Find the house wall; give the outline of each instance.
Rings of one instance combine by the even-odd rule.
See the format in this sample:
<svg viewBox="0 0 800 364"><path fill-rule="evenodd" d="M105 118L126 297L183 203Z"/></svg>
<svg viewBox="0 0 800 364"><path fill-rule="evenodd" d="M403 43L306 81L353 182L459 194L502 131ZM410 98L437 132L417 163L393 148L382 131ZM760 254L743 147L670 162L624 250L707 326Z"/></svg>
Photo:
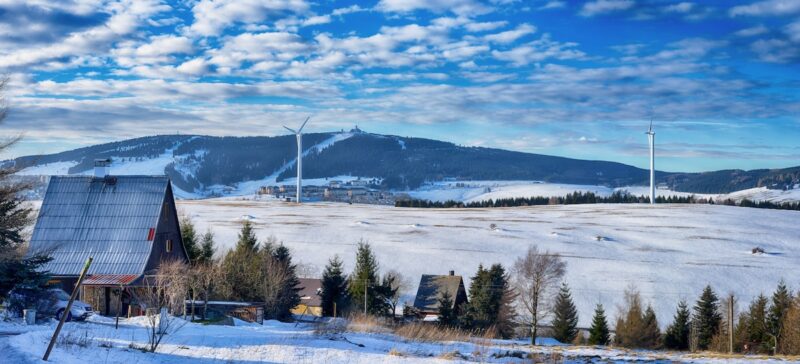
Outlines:
<svg viewBox="0 0 800 364"><path fill-rule="evenodd" d="M307 306L304 304L300 304L291 310L292 314L299 315L310 315L320 317L322 317L322 307L318 306Z"/></svg>
<svg viewBox="0 0 800 364"><path fill-rule="evenodd" d="M182 242L174 198L171 187L168 187L162 204L160 217L157 225L150 258L145 269L146 274L150 274L158 269L160 262L180 260L188 263L188 257ZM167 253L166 246L167 239L172 241L172 251Z"/></svg>

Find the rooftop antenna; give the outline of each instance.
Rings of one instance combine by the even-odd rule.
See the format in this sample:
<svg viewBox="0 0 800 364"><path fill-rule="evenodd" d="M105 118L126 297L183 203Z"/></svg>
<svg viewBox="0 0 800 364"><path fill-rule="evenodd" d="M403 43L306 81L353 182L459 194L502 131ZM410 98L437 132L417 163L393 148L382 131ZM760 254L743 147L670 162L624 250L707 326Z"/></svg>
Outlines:
<svg viewBox="0 0 800 364"><path fill-rule="evenodd" d="M284 126L284 128L295 134L297 142L297 163L296 196L296 201L299 205L301 203L302 189L302 159L303 155L302 142L302 131L304 127L311 117L309 115L298 130L295 130L288 127Z"/></svg>
<svg viewBox="0 0 800 364"><path fill-rule="evenodd" d="M648 135L650 158L650 204L655 204L656 195L655 192L655 178L654 155L654 145L655 133L653 130L653 123L651 115L649 128L646 134Z"/></svg>

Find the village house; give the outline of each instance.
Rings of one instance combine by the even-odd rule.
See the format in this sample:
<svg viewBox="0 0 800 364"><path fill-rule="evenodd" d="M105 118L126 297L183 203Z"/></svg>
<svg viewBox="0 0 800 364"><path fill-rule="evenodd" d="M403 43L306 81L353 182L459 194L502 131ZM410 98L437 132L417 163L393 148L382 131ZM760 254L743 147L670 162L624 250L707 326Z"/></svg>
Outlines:
<svg viewBox="0 0 800 364"><path fill-rule="evenodd" d="M301 303L290 311L296 315L307 315L311 316L322 317L322 304L321 300L322 284L321 279L300 278L298 287L302 289L298 293L301 299Z"/></svg>
<svg viewBox="0 0 800 364"><path fill-rule="evenodd" d="M454 271L450 271L448 275L422 275L419 286L413 306L423 320L428 321L437 321L439 313L439 300L446 292L450 295L453 306L451 307L458 315L462 304L467 303L467 295L463 281L462 276L456 276Z"/></svg>
<svg viewBox="0 0 800 364"><path fill-rule="evenodd" d="M95 164L95 176L55 176L50 179L31 238L30 253L45 252L53 258L44 268L52 275L51 284L71 292L88 257L94 258L80 292L80 299L92 305L96 312L105 315L138 315L143 309L138 303L136 291L143 286L145 278L155 276L162 261L189 261L182 242L171 182L166 176L108 176L109 160L98 160Z"/></svg>

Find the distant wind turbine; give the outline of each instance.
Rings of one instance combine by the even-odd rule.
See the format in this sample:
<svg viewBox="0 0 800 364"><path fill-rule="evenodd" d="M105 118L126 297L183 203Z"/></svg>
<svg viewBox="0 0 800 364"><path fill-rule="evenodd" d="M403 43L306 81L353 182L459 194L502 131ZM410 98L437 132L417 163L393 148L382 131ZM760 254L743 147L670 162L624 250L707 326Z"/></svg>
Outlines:
<svg viewBox="0 0 800 364"><path fill-rule="evenodd" d="M301 203L302 189L302 158L303 154L302 143L302 131L304 127L311 117L309 116L302 124L300 128L296 131L288 127L285 126L283 127L295 134L297 143L297 165L296 163L297 170L296 193L296 201L299 205Z"/></svg>
<svg viewBox="0 0 800 364"><path fill-rule="evenodd" d="M655 192L655 178L654 155L654 145L655 133L653 130L652 119L651 117L649 129L646 133L648 135L650 156L650 203L655 204L656 195Z"/></svg>

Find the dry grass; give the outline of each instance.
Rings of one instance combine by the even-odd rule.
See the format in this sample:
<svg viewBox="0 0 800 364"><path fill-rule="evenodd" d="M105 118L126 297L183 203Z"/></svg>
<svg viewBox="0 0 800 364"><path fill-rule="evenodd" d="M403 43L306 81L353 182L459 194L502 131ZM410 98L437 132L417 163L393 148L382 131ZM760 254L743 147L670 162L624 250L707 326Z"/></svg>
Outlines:
<svg viewBox="0 0 800 364"><path fill-rule="evenodd" d="M399 336L413 341L424 342L441 342L464 341L468 341L470 337L470 333L459 329L442 327L434 324L416 323L411 323L400 326L394 330L394 333Z"/></svg>
<svg viewBox="0 0 800 364"><path fill-rule="evenodd" d="M401 357L405 356L405 354L395 348L393 348L389 351L388 355L393 356Z"/></svg>
<svg viewBox="0 0 800 364"><path fill-rule="evenodd" d="M376 333L391 333L392 331L387 325L385 320L375 316L360 314L353 314L347 318L347 324L345 330L349 332Z"/></svg>

